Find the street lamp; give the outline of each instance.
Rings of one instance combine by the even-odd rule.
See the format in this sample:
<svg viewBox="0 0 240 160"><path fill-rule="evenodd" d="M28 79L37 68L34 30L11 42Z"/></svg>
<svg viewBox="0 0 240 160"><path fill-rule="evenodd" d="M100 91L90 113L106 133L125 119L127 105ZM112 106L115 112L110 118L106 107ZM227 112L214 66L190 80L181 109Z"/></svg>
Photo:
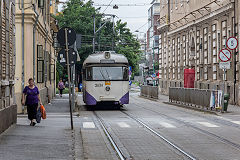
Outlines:
<svg viewBox="0 0 240 160"><path fill-rule="evenodd" d="M145 32L141 32L138 30L134 31L137 33L143 33L144 35L144 65L143 67L142 65L142 70L143 70L142 74L144 83L145 81L145 77L144 72L145 74L144 70L144 67L145 65L146 66L146 43L147 45L146 38L146 33Z"/></svg>

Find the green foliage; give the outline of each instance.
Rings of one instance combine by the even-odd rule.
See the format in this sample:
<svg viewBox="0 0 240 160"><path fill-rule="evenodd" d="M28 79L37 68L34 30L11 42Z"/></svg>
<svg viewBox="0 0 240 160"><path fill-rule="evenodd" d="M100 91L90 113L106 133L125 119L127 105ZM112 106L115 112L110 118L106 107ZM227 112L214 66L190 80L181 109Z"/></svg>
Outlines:
<svg viewBox="0 0 240 160"><path fill-rule="evenodd" d="M63 94L68 94L69 93L69 89L67 88L66 87L63 91ZM57 87L56 90L56 94L59 94L59 91Z"/></svg>
<svg viewBox="0 0 240 160"><path fill-rule="evenodd" d="M57 64L56 67L57 65L56 72L57 70L56 75L56 84L58 84L58 83L61 77L62 79L64 72L64 68L57 60Z"/></svg>
<svg viewBox="0 0 240 160"><path fill-rule="evenodd" d="M155 70L159 70L159 62L155 62L154 65L155 72L157 71Z"/></svg>
<svg viewBox="0 0 240 160"><path fill-rule="evenodd" d="M113 29L113 22L111 22L104 20L102 15L99 11L99 8L94 8L92 4L94 4L92 0L85 2L77 0L70 0L64 5L63 13L56 17L58 21L60 28L67 26L73 28L78 34L82 34L82 46L80 50L79 49L79 54L81 58L81 62L77 64L77 68L80 69L84 60L92 53L92 48L93 48L92 44L93 34L93 15L95 15L96 21L96 30L103 24L106 22L106 25L102 29L102 30L97 33L96 38L96 45L95 50L98 51L114 50L118 53L126 56L129 62L129 64L133 69L133 73L137 72L138 68L139 55L136 53L140 53L139 49L140 45L134 36L127 27L127 23L122 23L121 20L116 22L114 32Z"/></svg>

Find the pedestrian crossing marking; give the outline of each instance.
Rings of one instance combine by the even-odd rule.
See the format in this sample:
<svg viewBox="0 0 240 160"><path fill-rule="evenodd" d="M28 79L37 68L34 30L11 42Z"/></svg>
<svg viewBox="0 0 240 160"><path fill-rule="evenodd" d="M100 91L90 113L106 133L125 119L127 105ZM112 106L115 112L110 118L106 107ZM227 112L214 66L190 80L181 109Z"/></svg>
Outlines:
<svg viewBox="0 0 240 160"><path fill-rule="evenodd" d="M89 128L87 129L91 128L95 128L95 124L92 122L83 122L83 128Z"/></svg>
<svg viewBox="0 0 240 160"><path fill-rule="evenodd" d="M165 122L159 122L160 125L166 128L175 128L177 127L169 123Z"/></svg>
<svg viewBox="0 0 240 160"><path fill-rule="evenodd" d="M240 121L230 121L233 123L240 125Z"/></svg>
<svg viewBox="0 0 240 160"><path fill-rule="evenodd" d="M216 124L212 124L208 122L196 122L207 127L215 128L220 126L214 125Z"/></svg>
<svg viewBox="0 0 240 160"><path fill-rule="evenodd" d="M126 124L128 123L122 122L118 122L117 124L122 128L130 128L130 125Z"/></svg>

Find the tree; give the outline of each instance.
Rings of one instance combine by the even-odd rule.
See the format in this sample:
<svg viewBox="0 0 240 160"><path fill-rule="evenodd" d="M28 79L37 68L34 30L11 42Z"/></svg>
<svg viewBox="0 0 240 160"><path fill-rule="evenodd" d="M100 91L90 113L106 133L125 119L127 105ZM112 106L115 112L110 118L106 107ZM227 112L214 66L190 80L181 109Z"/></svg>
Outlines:
<svg viewBox="0 0 240 160"><path fill-rule="evenodd" d="M76 65L80 72L83 61L88 57L88 55L92 53L92 41L94 33L93 28L93 15L96 19L96 28L97 28L106 22L106 25L102 29L96 36L96 45L95 49L101 51L112 50L113 47L117 53L124 54L127 58L130 65L133 69L134 74L138 69L138 63L139 56L138 56L140 45L133 35L127 27L127 23L122 23L120 20L116 22L116 27L113 31L113 22L108 21L103 19L103 15L99 12L99 8L94 8L92 4L94 4L92 0L87 1L86 3L82 1L76 0L69 0L64 7L62 14L59 14L56 18L58 21L60 28L66 26L73 28L77 33L82 35L82 46L80 50L79 49L79 54L81 58L81 62Z"/></svg>

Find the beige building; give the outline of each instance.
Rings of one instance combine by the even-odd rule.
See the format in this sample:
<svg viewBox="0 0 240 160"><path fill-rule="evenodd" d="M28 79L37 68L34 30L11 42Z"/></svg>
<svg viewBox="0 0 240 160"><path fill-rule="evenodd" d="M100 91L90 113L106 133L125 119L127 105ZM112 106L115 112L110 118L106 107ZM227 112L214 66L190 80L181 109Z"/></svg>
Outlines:
<svg viewBox="0 0 240 160"><path fill-rule="evenodd" d="M51 17L50 10L54 14L56 10L53 9L53 4L56 4L56 1L50 0L20 0L16 4L16 72L15 76L16 84L15 86L16 102L18 106L18 113L23 111L24 108L21 105L21 96L24 86L28 85L28 79L33 78L36 84L40 91L41 98L44 103L48 103L52 98L55 94L55 68L56 56L54 47L53 34L54 32L51 27L55 27L56 29L55 20Z"/></svg>
<svg viewBox="0 0 240 160"><path fill-rule="evenodd" d="M6 1L2 0L0 2L1 11L0 16L0 25L1 23L0 32L0 86L1 84L0 91L0 133L1 133L5 130L11 125L15 123L16 123L17 115L17 108L14 97L14 88L15 80L14 82L15 66L15 12L15 2L14 0L10 0Z"/></svg>
<svg viewBox="0 0 240 160"><path fill-rule="evenodd" d="M206 89L223 89L223 81L225 84L225 92L230 94L230 102L240 104L239 61L240 60L238 54L239 47L236 49L237 53L234 57L234 51L232 51L231 65L231 69L227 70L226 77L223 77L223 71L219 67L219 53L221 49L226 48L226 42L229 37L235 36L239 40L238 36L239 30L239 4L238 0L183 0L160 0L160 16L159 20L160 24L158 27L160 33L159 44L160 80L159 84L160 90L163 94L168 94L168 87L183 87L184 83L184 69L193 68L195 69L195 88ZM234 68L234 60L236 64Z"/></svg>

